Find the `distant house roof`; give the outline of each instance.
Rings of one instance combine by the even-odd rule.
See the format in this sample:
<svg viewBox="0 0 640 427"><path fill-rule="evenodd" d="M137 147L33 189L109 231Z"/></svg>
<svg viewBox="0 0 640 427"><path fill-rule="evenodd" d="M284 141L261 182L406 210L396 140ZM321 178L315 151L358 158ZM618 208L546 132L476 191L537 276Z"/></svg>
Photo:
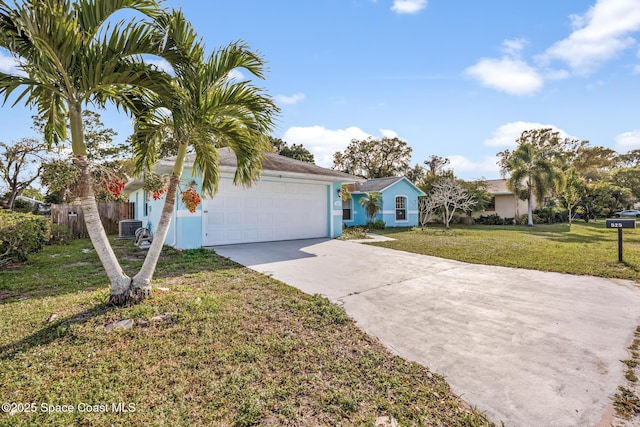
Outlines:
<svg viewBox="0 0 640 427"><path fill-rule="evenodd" d="M348 191L353 194L358 194L374 192L381 192L385 190L400 181L405 180L414 187L421 193L424 193L412 183L405 177L387 177L383 178L370 179L364 182L354 183L348 185Z"/></svg>
<svg viewBox="0 0 640 427"><path fill-rule="evenodd" d="M364 181L364 179L359 177L348 174L286 157L273 153L263 152L262 171L262 175L272 175L303 178L315 180L334 181L338 181L350 183ZM237 167L237 160L233 151L228 148L220 148L218 151L218 158L221 172L234 172ZM175 160L175 156L159 160L156 164L154 171L160 174L171 173ZM134 191L142 187L142 180L138 179L129 182L125 187L126 191ZM186 156L185 163L185 167L192 167L195 160L195 153L191 153Z"/></svg>
<svg viewBox="0 0 640 427"><path fill-rule="evenodd" d="M508 181L505 179L495 179L493 180L488 180L484 181L487 186L487 192L493 195L510 195L514 194L513 191L508 188L506 182Z"/></svg>

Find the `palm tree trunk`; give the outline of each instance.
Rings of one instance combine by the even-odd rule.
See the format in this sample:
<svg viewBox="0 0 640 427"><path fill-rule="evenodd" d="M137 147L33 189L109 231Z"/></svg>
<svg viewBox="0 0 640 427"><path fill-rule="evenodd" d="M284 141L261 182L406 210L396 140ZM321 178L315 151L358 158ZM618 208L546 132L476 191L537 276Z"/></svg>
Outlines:
<svg viewBox="0 0 640 427"><path fill-rule="evenodd" d="M180 141L178 152L166 194L163 208L159 222L151 245L146 256L142 267L138 273L133 277L130 295L135 302L149 295L151 291L151 281L167 235L176 200L178 187L183 170L187 151L187 141Z"/></svg>
<svg viewBox="0 0 640 427"><path fill-rule="evenodd" d="M533 197L532 193L531 188L529 188L527 201L528 219L528 226L533 226L532 206L532 197Z"/></svg>
<svg viewBox="0 0 640 427"><path fill-rule="evenodd" d="M116 299L126 291L130 285L131 279L124 273L110 244L100 218L93 190L91 173L88 161L84 139L81 109L77 106L71 106L69 111L74 162L79 169L78 188L79 202L84 214L86 227L94 248L105 270L111 285L111 295L110 300Z"/></svg>

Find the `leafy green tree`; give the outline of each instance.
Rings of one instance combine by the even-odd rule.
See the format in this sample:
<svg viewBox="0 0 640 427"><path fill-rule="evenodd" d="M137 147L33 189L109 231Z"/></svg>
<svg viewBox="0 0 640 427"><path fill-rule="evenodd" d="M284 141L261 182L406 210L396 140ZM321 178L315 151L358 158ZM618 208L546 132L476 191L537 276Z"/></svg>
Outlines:
<svg viewBox="0 0 640 427"><path fill-rule="evenodd" d="M17 197L35 181L38 179L42 171L42 164L46 157L47 151L47 144L40 140L33 138L24 138L10 145L0 142L0 177L6 186L8 190L6 198L8 208L13 209Z"/></svg>
<svg viewBox="0 0 640 427"><path fill-rule="evenodd" d="M613 185L614 185L628 189L635 200L640 200L640 166L634 166L636 167L617 168L611 171L608 181Z"/></svg>
<svg viewBox="0 0 640 427"><path fill-rule="evenodd" d="M166 15L155 0L25 0L12 6L0 0L0 46L19 59L19 73L11 74L0 72L0 94L6 100L15 92L17 97L15 102L37 107L38 115L44 119L44 138L50 145L66 141L68 124L70 130L73 161L79 170L78 185L79 202L83 210L89 235L111 283L112 293L119 294L129 288L131 280L123 271L111 247L99 217L92 182L92 177L84 128L83 111L88 103L104 108L108 100L127 112L135 113L149 94L155 93L167 96L170 92L170 76L141 60L144 54L170 56L171 52L165 48L165 29L154 20ZM123 19L114 23L108 21L115 13L127 9L138 13L136 17Z"/></svg>
<svg viewBox="0 0 640 427"><path fill-rule="evenodd" d="M125 196L122 192L124 184L130 176L129 166L131 153L130 147L123 144L114 144L113 139L117 134L113 129L105 127L101 120L100 114L90 110L84 110L83 115L85 139L87 147L87 158L91 164L93 190L97 201L126 201ZM79 169L73 164L73 157L57 157L43 164L43 169L41 182L48 187L47 200L56 203L71 202L77 197ZM34 117L35 122L34 129L41 131L44 125L39 118Z"/></svg>
<svg viewBox="0 0 640 427"><path fill-rule="evenodd" d="M507 186L516 193L524 195L528 205L528 225L533 227L533 198L541 202L552 190L562 189L564 182L564 176L559 167L559 160L562 155L558 152L557 143L558 134L548 129L525 130L518 140L518 148L512 152L508 149L498 154L501 158L499 162L503 177L508 175Z"/></svg>
<svg viewBox="0 0 640 427"><path fill-rule="evenodd" d="M616 212L625 209L629 204L631 200L631 192L627 189L604 181L599 182L587 185L586 193L581 202L585 209L585 220L592 219L609 217Z"/></svg>
<svg viewBox="0 0 640 427"><path fill-rule="evenodd" d="M269 137L272 146L276 153L282 156L305 162L315 164L314 155L301 144L294 144L290 146L288 143L279 138Z"/></svg>
<svg viewBox="0 0 640 427"><path fill-rule="evenodd" d="M634 149L624 154L618 155L615 160L616 166L621 167L633 167L640 166L640 149Z"/></svg>
<svg viewBox="0 0 640 427"><path fill-rule="evenodd" d="M359 203L365 210L367 216L372 223L375 222L375 218L377 214L382 207L383 201L383 197L382 193L374 191L375 192L366 193L365 196L360 199Z"/></svg>
<svg viewBox="0 0 640 427"><path fill-rule="evenodd" d="M470 215L474 212L485 210L492 200L492 195L488 191L487 182L483 180L479 180L475 181L459 181L466 194L470 195L473 199L474 203L470 205L465 212Z"/></svg>
<svg viewBox="0 0 640 427"><path fill-rule="evenodd" d="M568 220L570 225L571 225L574 213L574 210L587 194L587 187L585 182L576 169L570 169L567 174L565 187L562 193L562 198L568 211Z"/></svg>
<svg viewBox="0 0 640 427"><path fill-rule="evenodd" d="M426 172L425 168L420 165L416 163L413 167L411 167L406 171L405 176L411 182L416 185L420 184L424 180L426 176Z"/></svg>
<svg viewBox="0 0 640 427"><path fill-rule="evenodd" d="M211 197L217 189L219 178L218 148L227 147L234 152L237 162L234 184L250 184L258 179L262 166L262 152L269 149L268 136L272 129L274 116L279 111L272 99L248 81L239 81L229 78L231 71L241 68L258 78L264 78L265 60L242 42L237 42L217 50L206 58L203 44L198 42L196 34L180 12L174 12L162 25L168 29L167 44L175 47L178 54L171 62L175 75L172 96L157 97L146 113L139 116L136 122L133 140L137 172L150 171L158 156L158 150L167 135L178 143L176 159L169 180L163 208L153 241L141 269L133 278L130 288L121 293L111 295L111 301L115 303L137 301L150 293L153 274L169 228L187 153L190 148L195 152L194 172L203 177L202 192Z"/></svg>
<svg viewBox="0 0 640 427"><path fill-rule="evenodd" d="M370 179L394 176L400 176L405 174L409 168L409 164L412 150L406 142L396 137L392 138L384 137L379 140L370 137L364 140L359 140L353 139L344 152L338 152L334 153L334 163L333 168L340 171Z"/></svg>

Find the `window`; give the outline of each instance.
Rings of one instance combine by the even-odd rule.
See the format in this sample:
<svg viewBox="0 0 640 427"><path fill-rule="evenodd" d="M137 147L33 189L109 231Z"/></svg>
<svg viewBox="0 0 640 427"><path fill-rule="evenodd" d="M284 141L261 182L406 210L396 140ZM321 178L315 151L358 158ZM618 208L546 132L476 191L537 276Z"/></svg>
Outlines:
<svg viewBox="0 0 640 427"><path fill-rule="evenodd" d="M145 217L149 215L149 205L148 203L150 195L145 191L143 193L143 197L144 203L143 208L144 212L143 213Z"/></svg>
<svg viewBox="0 0 640 427"><path fill-rule="evenodd" d="M352 213L351 204L352 200L350 199L348 200L344 200L342 201L343 213L343 220L350 221L352 220Z"/></svg>
<svg viewBox="0 0 640 427"><path fill-rule="evenodd" d="M488 204L485 209L485 211L495 211L495 206L496 198L494 197L492 197L490 202Z"/></svg>
<svg viewBox="0 0 640 427"><path fill-rule="evenodd" d="M396 204L396 220L399 221L404 221L407 219L406 212L407 198L403 196L397 196L395 200Z"/></svg>

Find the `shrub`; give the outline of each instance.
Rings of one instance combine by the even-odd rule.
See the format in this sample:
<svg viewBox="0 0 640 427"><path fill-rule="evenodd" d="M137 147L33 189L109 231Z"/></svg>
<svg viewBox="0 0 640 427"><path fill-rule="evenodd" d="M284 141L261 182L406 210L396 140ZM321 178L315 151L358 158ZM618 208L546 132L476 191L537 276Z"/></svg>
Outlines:
<svg viewBox="0 0 640 427"><path fill-rule="evenodd" d="M343 240L351 240L364 239L368 238L367 233L368 229L358 226L348 227L343 228L343 235L338 239Z"/></svg>
<svg viewBox="0 0 640 427"><path fill-rule="evenodd" d="M537 209L533 211L534 216L536 214L540 221L533 221L536 223L559 223L568 222L568 210L563 208L559 206L547 206L545 207Z"/></svg>
<svg viewBox="0 0 640 427"><path fill-rule="evenodd" d="M485 215L475 218L475 223L482 225L513 225L513 218L503 218L496 214L492 214L490 215Z"/></svg>
<svg viewBox="0 0 640 427"><path fill-rule="evenodd" d="M378 220L374 222L368 222L366 226L366 228L371 229L376 229L381 230L386 228L386 223L382 220Z"/></svg>
<svg viewBox="0 0 640 427"><path fill-rule="evenodd" d="M52 245L55 244L65 244L69 241L75 238L72 232L67 226L59 224L51 224L51 235L50 233L48 244Z"/></svg>
<svg viewBox="0 0 640 427"><path fill-rule="evenodd" d="M0 267L4 266L15 261L23 261L27 260L29 254L40 251L48 240L51 234L50 222L47 218L27 213L23 213L5 210L0 210Z"/></svg>

